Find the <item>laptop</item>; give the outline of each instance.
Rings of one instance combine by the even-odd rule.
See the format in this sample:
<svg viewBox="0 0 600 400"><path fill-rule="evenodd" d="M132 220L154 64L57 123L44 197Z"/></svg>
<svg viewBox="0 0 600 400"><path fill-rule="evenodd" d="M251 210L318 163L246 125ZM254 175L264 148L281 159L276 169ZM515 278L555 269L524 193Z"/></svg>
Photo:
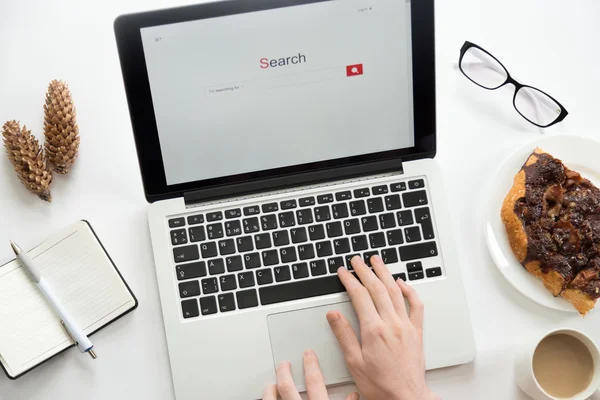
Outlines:
<svg viewBox="0 0 600 400"><path fill-rule="evenodd" d="M150 204L148 217L173 382L177 399L259 399L265 386L276 382L275 368L281 360L290 360L297 388L304 390L302 355L307 347L316 350L327 384L340 384L352 380L324 314L337 309L347 316L358 333L358 321L335 271L340 267L351 268L349 260L359 254L368 264L371 255L381 255L394 277L403 279L417 290L426 307L424 341L427 370L464 363L474 359L474 343L457 250L436 153L434 39L433 0L234 0L118 16L115 31L145 195Z"/></svg>

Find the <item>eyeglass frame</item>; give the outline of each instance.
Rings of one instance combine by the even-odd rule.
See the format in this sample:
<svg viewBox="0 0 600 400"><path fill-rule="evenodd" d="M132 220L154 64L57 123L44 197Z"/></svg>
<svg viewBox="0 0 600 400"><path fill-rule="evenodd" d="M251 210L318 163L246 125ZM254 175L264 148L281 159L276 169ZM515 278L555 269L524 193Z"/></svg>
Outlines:
<svg viewBox="0 0 600 400"><path fill-rule="evenodd" d="M556 124L564 120L569 113L562 104L558 102L555 98L543 91L535 87L527 85L523 85L511 76L507 69L496 57L486 50L478 45L469 41L465 41L460 51L460 56L458 66L465 77L478 86L488 90L496 90L511 83L515 88L515 91L513 97L513 106L515 109L525 120L534 125L541 128L547 128ZM485 53L496 61L504 70L507 76L506 80L501 84L494 88L488 88L478 83L470 77L468 75L462 68L462 63L465 53L471 48L475 48ZM549 124L545 125L541 125L532 121L523 114L516 105L516 101L517 93L523 88L530 88L540 92L545 95L553 101L560 107L561 111L555 120Z"/></svg>

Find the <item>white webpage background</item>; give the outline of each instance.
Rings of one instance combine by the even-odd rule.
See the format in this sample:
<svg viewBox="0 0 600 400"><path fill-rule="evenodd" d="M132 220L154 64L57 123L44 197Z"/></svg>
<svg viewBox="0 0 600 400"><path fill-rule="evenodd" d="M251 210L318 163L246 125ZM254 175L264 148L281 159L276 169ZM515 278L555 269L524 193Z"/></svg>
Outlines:
<svg viewBox="0 0 600 400"><path fill-rule="evenodd" d="M329 2L146 28L141 31L160 143L168 184L174 184L414 146L409 22L410 6L402 0L339 0ZM260 58L276 59L300 54L306 55L306 63L265 69L260 68ZM346 66L363 63L365 75L346 77ZM239 86L240 90L208 93L212 88Z"/></svg>

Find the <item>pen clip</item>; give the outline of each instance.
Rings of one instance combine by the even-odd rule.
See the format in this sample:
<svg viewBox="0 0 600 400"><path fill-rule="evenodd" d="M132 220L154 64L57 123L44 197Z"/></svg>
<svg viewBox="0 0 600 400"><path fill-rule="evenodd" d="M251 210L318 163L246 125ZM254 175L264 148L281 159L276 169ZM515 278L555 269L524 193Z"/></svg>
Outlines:
<svg viewBox="0 0 600 400"><path fill-rule="evenodd" d="M76 345L78 345L78 343L77 341L71 333L67 327L64 321L62 320L60 321L64 329L72 340L73 340Z"/></svg>

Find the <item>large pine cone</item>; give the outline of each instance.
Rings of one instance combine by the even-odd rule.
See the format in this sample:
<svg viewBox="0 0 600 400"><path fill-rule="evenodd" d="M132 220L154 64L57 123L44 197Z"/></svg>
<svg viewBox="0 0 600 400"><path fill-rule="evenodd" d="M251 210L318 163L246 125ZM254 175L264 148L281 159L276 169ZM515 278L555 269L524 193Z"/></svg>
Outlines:
<svg viewBox="0 0 600 400"><path fill-rule="evenodd" d="M76 120L75 108L67 84L62 81L54 80L49 84L44 107L45 115L44 120L45 148L48 160L52 163L54 171L60 174L66 174L78 155L78 151L80 140L78 127Z"/></svg>
<svg viewBox="0 0 600 400"><path fill-rule="evenodd" d="M9 159L13 165L22 183L26 186L28 190L37 195L43 200L51 202L50 186L52 179L52 172L47 164L43 150L38 141L25 126L21 129L19 123L15 120L6 122L3 126L2 131L4 143Z"/></svg>

